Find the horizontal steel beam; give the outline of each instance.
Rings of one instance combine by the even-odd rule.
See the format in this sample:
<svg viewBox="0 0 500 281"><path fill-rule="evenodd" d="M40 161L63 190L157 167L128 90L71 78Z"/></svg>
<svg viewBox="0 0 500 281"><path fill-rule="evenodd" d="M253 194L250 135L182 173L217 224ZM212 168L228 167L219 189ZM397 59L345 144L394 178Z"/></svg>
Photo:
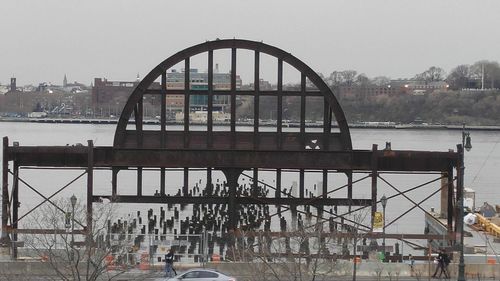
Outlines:
<svg viewBox="0 0 500 281"><path fill-rule="evenodd" d="M122 149L110 147L94 147L94 167L154 167L177 168L183 167L198 168L212 167L221 169L238 167L243 169L262 168L277 169L309 169L348 170L371 171L372 167L371 157L373 152L366 150L340 151L307 150L297 151L290 151L220 150L174 149ZM87 147L75 146L52 147L36 146L9 147L7 149L7 158L10 162L15 159L20 166L61 167L87 167L87 159L88 151ZM378 171L447 171L450 165L456 167L458 159L458 153L452 152L406 151L391 151L377 151Z"/></svg>
<svg viewBox="0 0 500 281"><path fill-rule="evenodd" d="M46 234L44 235L56 234L60 235L61 234L70 234L72 233L70 229L15 229L11 228L7 231L10 233L27 234ZM74 230L73 233L76 234L81 235L85 235L88 233L84 230Z"/></svg>
<svg viewBox="0 0 500 281"><path fill-rule="evenodd" d="M191 197L183 196L144 196L122 195L114 196L114 197L106 195L93 195L93 202L101 202L103 198L108 199L113 202L124 203L149 203L172 204L228 204L230 198L226 197L210 197L206 196L200 197L195 196ZM328 206L332 206L336 205L341 206L367 206L371 205L371 199L353 199L351 200L347 198L263 198L241 197L236 197L236 203L241 205L250 204L283 205L307 205Z"/></svg>
<svg viewBox="0 0 500 281"><path fill-rule="evenodd" d="M351 238L355 237L360 238L381 239L385 237L387 239L396 239L400 240L405 239L414 240L412 239L433 240L456 240L454 232L448 236L439 235L435 234L421 234L409 233L405 234L395 233L374 233L370 232L366 233L338 232L325 232L319 233L315 231L312 228L309 230L290 232L258 232L248 231L242 232L236 231L236 236L245 236L249 237L262 236L266 236L278 238L279 237L317 237L319 236L324 237L347 238Z"/></svg>
<svg viewBox="0 0 500 281"><path fill-rule="evenodd" d="M319 91L309 91L303 92L299 90L291 91L284 90L280 92L276 90L260 91L257 93L253 90L236 90L234 93L237 95L253 96L257 95L274 96L301 96L303 95L309 97L322 97L325 95ZM167 88L166 95L175 95L179 96L181 95L185 95L184 89L171 89ZM233 94L233 91L229 90L213 90L213 95L220 96L229 96ZM146 95L162 95L162 90L158 89L148 89L143 93ZM189 93L191 95L208 95L209 91L207 90L190 90Z"/></svg>

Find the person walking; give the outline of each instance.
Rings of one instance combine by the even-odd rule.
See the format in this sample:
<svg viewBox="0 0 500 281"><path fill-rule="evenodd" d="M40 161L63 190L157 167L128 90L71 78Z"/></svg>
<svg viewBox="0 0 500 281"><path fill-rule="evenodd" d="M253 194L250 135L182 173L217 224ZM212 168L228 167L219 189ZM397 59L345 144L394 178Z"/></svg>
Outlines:
<svg viewBox="0 0 500 281"><path fill-rule="evenodd" d="M174 258L174 250L171 248L167 254L165 256L165 267L166 277L173 277L177 274L174 267L173 268Z"/></svg>
<svg viewBox="0 0 500 281"><path fill-rule="evenodd" d="M443 273L444 273L445 278L449 280L449 276L447 271L447 267L449 263L449 257L445 251L443 250L445 249L441 249L438 255L437 260L437 264L436 269L432 277L435 278L437 277L438 270L439 272L439 277L440 279Z"/></svg>
<svg viewBox="0 0 500 281"><path fill-rule="evenodd" d="M410 266L411 274L411 276L414 276L414 267L415 261L412 255L413 254L409 254L408 258L408 262Z"/></svg>

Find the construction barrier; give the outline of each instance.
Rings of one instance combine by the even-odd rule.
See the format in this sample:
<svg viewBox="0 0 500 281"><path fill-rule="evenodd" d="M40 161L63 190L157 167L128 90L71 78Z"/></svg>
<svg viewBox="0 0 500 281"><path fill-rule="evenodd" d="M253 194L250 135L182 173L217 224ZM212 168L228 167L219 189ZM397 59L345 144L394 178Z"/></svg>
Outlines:
<svg viewBox="0 0 500 281"><path fill-rule="evenodd" d="M140 257L140 261L139 268L141 270L149 270L150 268L149 257L149 253L142 253Z"/></svg>
<svg viewBox="0 0 500 281"><path fill-rule="evenodd" d="M216 254L213 254L212 257L212 261L215 262L220 262L221 260L221 259L220 255Z"/></svg>
<svg viewBox="0 0 500 281"><path fill-rule="evenodd" d="M115 270L116 268L114 262L114 256L110 255L108 255L105 257L105 261L107 270Z"/></svg>

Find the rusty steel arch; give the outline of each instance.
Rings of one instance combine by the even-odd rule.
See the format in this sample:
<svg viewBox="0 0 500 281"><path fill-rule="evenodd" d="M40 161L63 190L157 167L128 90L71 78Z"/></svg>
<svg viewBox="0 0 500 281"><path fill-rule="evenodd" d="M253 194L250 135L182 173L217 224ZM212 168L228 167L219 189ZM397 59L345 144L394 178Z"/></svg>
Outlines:
<svg viewBox="0 0 500 281"><path fill-rule="evenodd" d="M442 210L447 213L446 231L448 239L455 241L457 227L464 221L457 217L459 200L463 195L463 149L459 145L456 151L439 152L392 150L390 146L380 151L375 143L370 150L353 150L348 125L343 111L334 94L311 68L289 53L275 47L258 42L232 39L206 42L183 50L165 60L152 70L136 87L123 109L115 133L113 146L95 146L90 139L87 146L21 146L17 143L10 147L8 137L3 138L2 208L0 244L17 240L17 233L47 233L50 229L18 229L18 223L25 215L19 217L19 170L24 167L56 170L68 168L84 169L87 177L86 193L87 225L78 231L83 233L92 231L92 205L105 198L117 203L225 205L228 211L223 215L228 231L238 230L241 224L238 220L238 208L245 205L288 206L292 217L297 214L297 207L316 207L318 221L324 223L333 220L342 224L358 227L366 232L368 238L421 239L445 239L445 234L383 234L372 232L373 219L380 201L377 182L381 178L380 172L395 173L438 173L437 179L403 191L389 197L403 196L409 200L405 193L442 179L446 179L434 194L441 191ZM166 95L184 95L184 111L189 113L190 82L189 71L185 72L184 88L180 90L167 88L167 70L183 60L186 71L190 68L190 57L208 52L208 90L197 91L196 95L207 95L210 101L216 93L231 96L231 131L214 131L212 119L208 118L206 131L190 130L189 114L184 114L184 131L166 130ZM235 95L253 95L256 106L260 95L277 96L278 103L276 132L259 131L259 107L254 106L254 132L235 131ZM214 192L193 197L189 192L189 169L206 169L206 187L213 186L212 169L222 170L226 179L224 194ZM246 91L235 89L237 49L253 50L255 54L254 90ZM213 89L213 51L221 49L231 49L231 89L225 92ZM260 53L278 58L278 89L271 91L261 91L259 87ZM301 108L300 132L282 131L282 101L286 96L300 96ZM323 130L312 132L305 131L305 99L310 96L322 97L324 102ZM275 191L269 194L240 194L238 179L242 175L252 179L252 189L263 183L259 179L259 170L276 171L275 186L266 185ZM145 95L161 96L160 130L144 130L143 99ZM300 91L283 90L283 63L287 63L301 73ZM166 169L184 172L182 189L176 195L166 192ZM111 190L94 191L94 169L112 170ZM286 170L298 173L299 182L294 191L299 191L294 196L282 189L281 172ZM121 170L128 174L126 180L130 183L130 173L136 173L136 189L133 194L119 192L120 181L118 175ZM322 173L322 181L315 196L308 192L304 177L308 172ZM369 198L353 198L353 185L365 179L370 181ZM348 214L370 207L370 223L348 222ZM151 191L158 187L157 182L143 187L143 168L160 175L159 188L153 196ZM339 173L347 176L346 183L342 180L328 181L328 173ZM338 206L350 210L342 214L326 209ZM319 144L317 149L307 149L308 140ZM339 132L332 132L332 116L338 124ZM353 172L368 174L353 182ZM315 85L316 89L307 89L307 78ZM135 130L128 129L133 115ZM161 81L157 88L151 86L159 77ZM446 195L454 192L454 181L456 181L456 197ZM9 162L13 162L13 173L9 169ZM43 197L48 201L60 191L49 197ZM17 246L12 244L14 257ZM211 105L209 101L208 110L210 117ZM410 209L390 223L405 215ZM417 208L421 205L411 201ZM249 176L242 171L251 171ZM9 192L9 182L13 183Z"/></svg>
<svg viewBox="0 0 500 281"><path fill-rule="evenodd" d="M255 72L255 89L252 93L247 92L243 94L250 94L257 97L263 93L258 88L259 74L259 62L260 52L278 58L278 83L276 93L278 97L277 119L278 127L277 135L282 135L281 128L281 114L282 109L280 101L282 97L286 95L282 89L283 62L287 63L301 73L301 93L291 93L302 97L309 95L323 96L325 100L325 109L323 119L323 127L322 149L333 150L352 150L352 144L349 129L345 115L336 97L320 76L301 60L279 48L259 42L239 39L228 39L224 40L209 41L190 47L179 52L166 59L145 76L132 93L123 109L115 132L114 147L144 147L144 143L142 125L137 123L142 122L142 115L136 118L136 134L126 130L133 113L135 117L142 112L142 98L149 93L165 96L169 90L166 85L166 71L175 65L184 61L187 70L189 68L190 58L201 53L208 53L208 69L209 89L204 94L209 96L215 93L211 80L213 76L213 50L228 49L232 50L231 59L231 80L232 87L230 97L242 92L235 89L236 63L236 53L238 49L242 49L255 51L255 62L254 66ZM304 149L305 135L305 122L304 117L305 105L303 104L301 116L301 136L296 135L292 138L301 139L301 146L292 146L294 151L298 148ZM233 142L235 141L234 130L235 126L234 103L231 103L232 110L231 119L231 127ZM165 109L162 108L161 119L162 133L155 137L165 138L164 128L165 124ZM335 117L340 133L331 133L332 112ZM186 81L183 95L189 95L189 71L185 71ZM150 90L151 84L161 77L161 90ZM306 79L310 80L318 90L315 91L306 90ZM254 133L258 132L258 108L255 115ZM207 139L211 139L211 120L207 120L209 124ZM281 151L287 147L278 142L275 147ZM162 139L160 147L167 147ZM183 122L188 123L190 118L185 117ZM185 123L185 134L189 131L188 127ZM134 139L135 144L127 143ZM258 98L254 105L258 107ZM254 138L253 142L258 142L258 138ZM162 99L162 107L166 101ZM195 93L200 96L200 90ZM185 103L190 102L187 97ZM185 112L189 110L185 105ZM207 148L216 148L209 145ZM301 103L306 103L303 98ZM253 147L258 149L258 145ZM209 108L211 104L209 99ZM209 109L209 117L211 113Z"/></svg>

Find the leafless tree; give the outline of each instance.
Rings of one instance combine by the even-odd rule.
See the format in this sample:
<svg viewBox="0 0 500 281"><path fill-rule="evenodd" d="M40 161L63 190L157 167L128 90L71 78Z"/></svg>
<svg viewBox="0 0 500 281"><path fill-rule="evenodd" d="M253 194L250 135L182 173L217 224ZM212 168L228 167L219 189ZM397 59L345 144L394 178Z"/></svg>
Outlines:
<svg viewBox="0 0 500 281"><path fill-rule="evenodd" d="M482 60L474 63L471 67L471 73L472 77L479 81L485 82L484 84L479 86L486 88L494 88L498 87L496 82L500 80L500 67L499 63L495 61Z"/></svg>
<svg viewBox="0 0 500 281"><path fill-rule="evenodd" d="M25 227L29 228L54 230L43 234L27 234L23 236L26 246L30 249L31 253L39 257L48 264L59 280L111 280L116 276L123 273L123 271L108 271L108 263L106 258L114 252L121 252L123 245L107 243L105 238L108 233L108 221L112 221L115 216L115 209L112 203L106 204L102 203L94 204L91 233L83 226L87 221L86 205L78 203L75 204L73 214L71 204L68 199L55 200L54 205L44 204L28 218L28 222ZM61 210L65 210L64 214Z"/></svg>
<svg viewBox="0 0 500 281"><path fill-rule="evenodd" d="M389 77L383 76L376 76L378 77L374 77L371 82L377 86L386 86L390 83L391 79Z"/></svg>
<svg viewBox="0 0 500 281"><path fill-rule="evenodd" d="M360 208L362 209L355 210L351 212L346 216L351 223L352 224L346 224L343 226L350 234L349 242L352 246L353 250L353 255L354 257L352 265L352 280L355 281L357 274L357 265L356 261L357 253L357 247L360 243L366 236L369 230L362 227L366 225L369 215L369 208Z"/></svg>
<svg viewBox="0 0 500 281"><path fill-rule="evenodd" d="M341 72L344 82L344 83L346 86L350 86L354 85L355 79L356 81L357 71L353 70L345 70Z"/></svg>
<svg viewBox="0 0 500 281"><path fill-rule="evenodd" d="M240 261L248 263L254 273L251 280L273 280L280 281L291 280L302 281L311 280L318 281L330 279L333 276L341 275L347 271L342 262L336 259L335 255L330 253L327 246L336 242L336 238L335 233L329 233L323 232L322 222L314 222L309 225L305 225L292 232L284 232L279 235L262 232L255 233L249 232L239 232L240 239L239 250L236 251ZM243 244L241 238L245 241Z"/></svg>
<svg viewBox="0 0 500 281"><path fill-rule="evenodd" d="M444 80L444 78L446 74L444 70L442 68L434 66L431 66L430 68L423 72L415 76L415 79L418 80L427 82L440 81Z"/></svg>
<svg viewBox="0 0 500 281"><path fill-rule="evenodd" d="M458 65L457 67L453 68L447 78L447 82L450 84L450 88L454 90L456 90L469 87L468 85L471 78L471 66L469 65Z"/></svg>
<svg viewBox="0 0 500 281"><path fill-rule="evenodd" d="M385 268L385 266L380 260L375 263L375 268L373 273L376 278L377 281L381 281L383 272Z"/></svg>

